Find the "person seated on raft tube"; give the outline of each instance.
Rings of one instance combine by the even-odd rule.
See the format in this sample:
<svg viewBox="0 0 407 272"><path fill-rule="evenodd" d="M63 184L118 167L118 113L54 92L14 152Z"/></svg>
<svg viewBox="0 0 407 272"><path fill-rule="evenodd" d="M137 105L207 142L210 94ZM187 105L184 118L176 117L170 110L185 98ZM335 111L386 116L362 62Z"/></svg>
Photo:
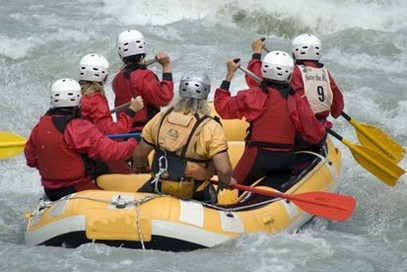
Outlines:
<svg viewBox="0 0 407 272"><path fill-rule="evenodd" d="M231 81L240 64L231 59L227 63L227 73L225 79L215 93L214 104L216 110L223 119L233 119L245 117L250 124L246 141L244 152L233 172L232 179L236 179L237 183L249 185L266 175L261 185L267 185L279 189L290 177L295 161L295 155L293 150L296 127L293 121L297 122L294 117L298 118L298 111L289 109L288 103L297 101L291 101L292 90L289 84L294 64L293 60L288 53L281 51L272 51L265 56L262 65L262 82L246 90L238 91L235 96L231 96L229 89ZM319 141L325 133L324 129L320 127L320 133L316 140ZM314 117L308 106L308 110L300 114ZM316 118L314 124L320 126Z"/></svg>
<svg viewBox="0 0 407 272"><path fill-rule="evenodd" d="M81 119L79 106L81 98L81 88L78 82L69 78L62 78L53 83L51 90L51 107L35 126L32 131L24 150L27 166L38 169L46 196L52 201L57 200L64 196L80 191L90 189L102 189L93 182L99 171L97 160L105 162L123 160L132 156L137 145L136 139L119 142L110 139L93 124L87 120Z"/></svg>
<svg viewBox="0 0 407 272"><path fill-rule="evenodd" d="M130 101L134 97L141 96L145 104L144 108L136 113L133 122L131 132L141 132L145 124L156 114L160 111L160 107L167 106L173 98L174 94L174 85L172 79L171 64L169 56L163 52L158 52L155 57L163 69L162 80L160 81L155 73L146 67L145 62L145 40L143 34L136 30L126 30L119 34L117 38L117 51L121 59L124 63L124 66L115 76L112 83L112 88L115 94L115 108Z"/></svg>
<svg viewBox="0 0 407 272"><path fill-rule="evenodd" d="M109 105L104 92L104 84L108 76L109 63L105 57L99 54L92 53L84 56L80 61L78 70L79 72L79 83L81 86L82 91L81 106L81 113L83 117L94 124L105 134L115 134L130 133L136 112L140 111L144 107L142 98L139 96L131 100L129 108L124 111L118 113L116 123L113 119L109 109ZM108 165L109 173L129 174L133 173L132 168L124 161L119 161L115 162L109 162Z"/></svg>
<svg viewBox="0 0 407 272"><path fill-rule="evenodd" d="M214 176L215 171L219 178L219 186L227 188L235 184L231 179L232 168L228 152L228 147L225 133L220 123L208 115L211 111L207 99L211 86L209 77L205 73L189 72L182 76L179 87L179 99L175 105L166 111L156 115L144 128L142 132L142 139L134 155L135 169L136 173L146 172L145 164L149 153L154 149L155 151L152 164L153 176L139 191L144 192L152 192L169 194L184 199L193 199L212 203L216 202L217 196L215 191L209 180Z"/></svg>

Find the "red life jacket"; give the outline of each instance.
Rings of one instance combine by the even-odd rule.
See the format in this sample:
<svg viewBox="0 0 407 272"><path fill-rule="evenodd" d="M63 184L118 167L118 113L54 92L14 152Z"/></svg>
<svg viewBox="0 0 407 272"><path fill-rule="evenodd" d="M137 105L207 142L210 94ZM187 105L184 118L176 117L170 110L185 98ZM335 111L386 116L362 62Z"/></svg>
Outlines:
<svg viewBox="0 0 407 272"><path fill-rule="evenodd" d="M280 150L292 150L294 141L295 129L290 119L288 106L286 97L287 97L289 89L283 89L279 90L271 87L266 88L264 85L263 90L268 92L268 98L265 105L263 114L252 122L249 128L250 132L246 140L249 144L256 145L260 147L269 148Z"/></svg>
<svg viewBox="0 0 407 272"><path fill-rule="evenodd" d="M324 127L318 120L314 114L311 108L305 95L296 92L288 97L288 106L290 114L290 118L294 126L296 131L302 135L306 141L312 144L318 144L323 138L326 134L326 131Z"/></svg>
<svg viewBox="0 0 407 272"><path fill-rule="evenodd" d="M115 94L115 107L122 105L130 101L134 97L140 95L130 84L130 77L133 72L137 73L137 69L146 69L141 64L140 67L129 67L133 69L129 70L127 66L122 69L115 77L112 84L112 87ZM149 104L144 101L145 105L143 108L137 111L133 119L135 121L132 125L132 131L141 131L144 126L155 114L159 112L159 109L153 105Z"/></svg>
<svg viewBox="0 0 407 272"><path fill-rule="evenodd" d="M44 188L51 189L66 187L71 185L84 178L86 174L84 161L81 155L78 153L69 149L64 143L64 131L69 119L64 116L44 116L40 120L35 141L37 142L35 146L38 159L38 169L43 181Z"/></svg>

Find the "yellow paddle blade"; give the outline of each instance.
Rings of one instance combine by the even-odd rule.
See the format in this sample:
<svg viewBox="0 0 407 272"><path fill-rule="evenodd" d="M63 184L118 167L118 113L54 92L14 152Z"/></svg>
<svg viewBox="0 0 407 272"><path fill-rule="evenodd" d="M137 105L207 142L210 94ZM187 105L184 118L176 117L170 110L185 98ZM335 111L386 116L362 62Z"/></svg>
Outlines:
<svg viewBox="0 0 407 272"><path fill-rule="evenodd" d="M394 186L401 175L405 174L405 170L401 168L396 164L386 157L374 150L369 147L365 146L356 145L352 143L345 139L342 139L342 142L349 147L356 161L363 167L379 179L385 183L390 186Z"/></svg>
<svg viewBox="0 0 407 272"><path fill-rule="evenodd" d="M404 158L406 152L404 148L398 143L393 139L386 134L380 129L376 127L370 125L362 124L353 119L348 115L344 111L340 115L345 118L356 130L359 141L361 144L369 147L386 156L396 164Z"/></svg>
<svg viewBox="0 0 407 272"><path fill-rule="evenodd" d="M19 135L13 133L7 132L0 132L0 159L4 159L12 157L22 152L27 141L27 139Z"/></svg>
<svg viewBox="0 0 407 272"><path fill-rule="evenodd" d="M357 135L359 140L361 144L369 147L385 155L391 160L396 163L397 163L403 159L405 155L405 149L393 139L391 138L381 130L376 127L364 124L356 123L353 119L351 122L357 130Z"/></svg>

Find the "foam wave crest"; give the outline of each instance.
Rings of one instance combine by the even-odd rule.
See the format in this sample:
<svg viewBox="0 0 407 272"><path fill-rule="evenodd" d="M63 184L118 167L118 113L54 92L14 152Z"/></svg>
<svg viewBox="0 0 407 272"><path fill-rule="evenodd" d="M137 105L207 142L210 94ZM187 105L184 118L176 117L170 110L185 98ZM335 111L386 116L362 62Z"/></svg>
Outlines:
<svg viewBox="0 0 407 272"><path fill-rule="evenodd" d="M392 31L407 27L407 21L403 19L407 10L407 2L400 0L379 0L339 1L310 0L304 5L298 5L298 1L294 0L281 1L273 0L262 0L254 2L244 1L224 1L208 0L204 2L200 1L164 1L160 0L152 1L132 1L104 0L105 4L104 12L115 17L125 25L163 25L186 19L191 20L203 19L224 24L231 23L237 26L259 34L271 34L290 38L295 35L302 32L313 32L321 34L326 34L351 28L356 28Z"/></svg>

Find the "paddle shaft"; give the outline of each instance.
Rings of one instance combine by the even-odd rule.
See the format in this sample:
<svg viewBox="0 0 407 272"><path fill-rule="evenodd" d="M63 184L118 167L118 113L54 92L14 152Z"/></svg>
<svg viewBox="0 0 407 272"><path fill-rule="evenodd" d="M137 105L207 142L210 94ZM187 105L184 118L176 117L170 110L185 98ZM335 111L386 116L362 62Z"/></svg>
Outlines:
<svg viewBox="0 0 407 272"><path fill-rule="evenodd" d="M0 143L0 148L17 147L25 146L26 142L27 141L15 141L11 142L8 142Z"/></svg>
<svg viewBox="0 0 407 272"><path fill-rule="evenodd" d="M9 158L15 156L21 152L23 151L23 149L27 142L27 139L19 135L13 133L5 132L0 132L1 135L6 135L7 137L6 139L2 139L2 142L0 142L0 159L4 159ZM113 134L107 135L105 136L111 139L119 139L134 138L142 136L140 132L134 132L136 133L118 134Z"/></svg>
<svg viewBox="0 0 407 272"><path fill-rule="evenodd" d="M257 76L257 75L245 68L240 65L239 66L238 68L242 71L248 75L253 79L259 83L261 83L262 79ZM234 62L237 63L241 60L239 59L235 59Z"/></svg>
<svg viewBox="0 0 407 272"><path fill-rule="evenodd" d="M119 134L114 134L106 135L108 138L113 139L121 139L132 138L141 136L141 133L139 132L135 132L135 133Z"/></svg>
<svg viewBox="0 0 407 272"><path fill-rule="evenodd" d="M111 114L119 112L128 108L131 102L129 102L131 101L127 102L119 106L114 108L111 110L110 111ZM148 66L157 62L158 60L154 58L155 59L152 59L146 62L145 65Z"/></svg>

